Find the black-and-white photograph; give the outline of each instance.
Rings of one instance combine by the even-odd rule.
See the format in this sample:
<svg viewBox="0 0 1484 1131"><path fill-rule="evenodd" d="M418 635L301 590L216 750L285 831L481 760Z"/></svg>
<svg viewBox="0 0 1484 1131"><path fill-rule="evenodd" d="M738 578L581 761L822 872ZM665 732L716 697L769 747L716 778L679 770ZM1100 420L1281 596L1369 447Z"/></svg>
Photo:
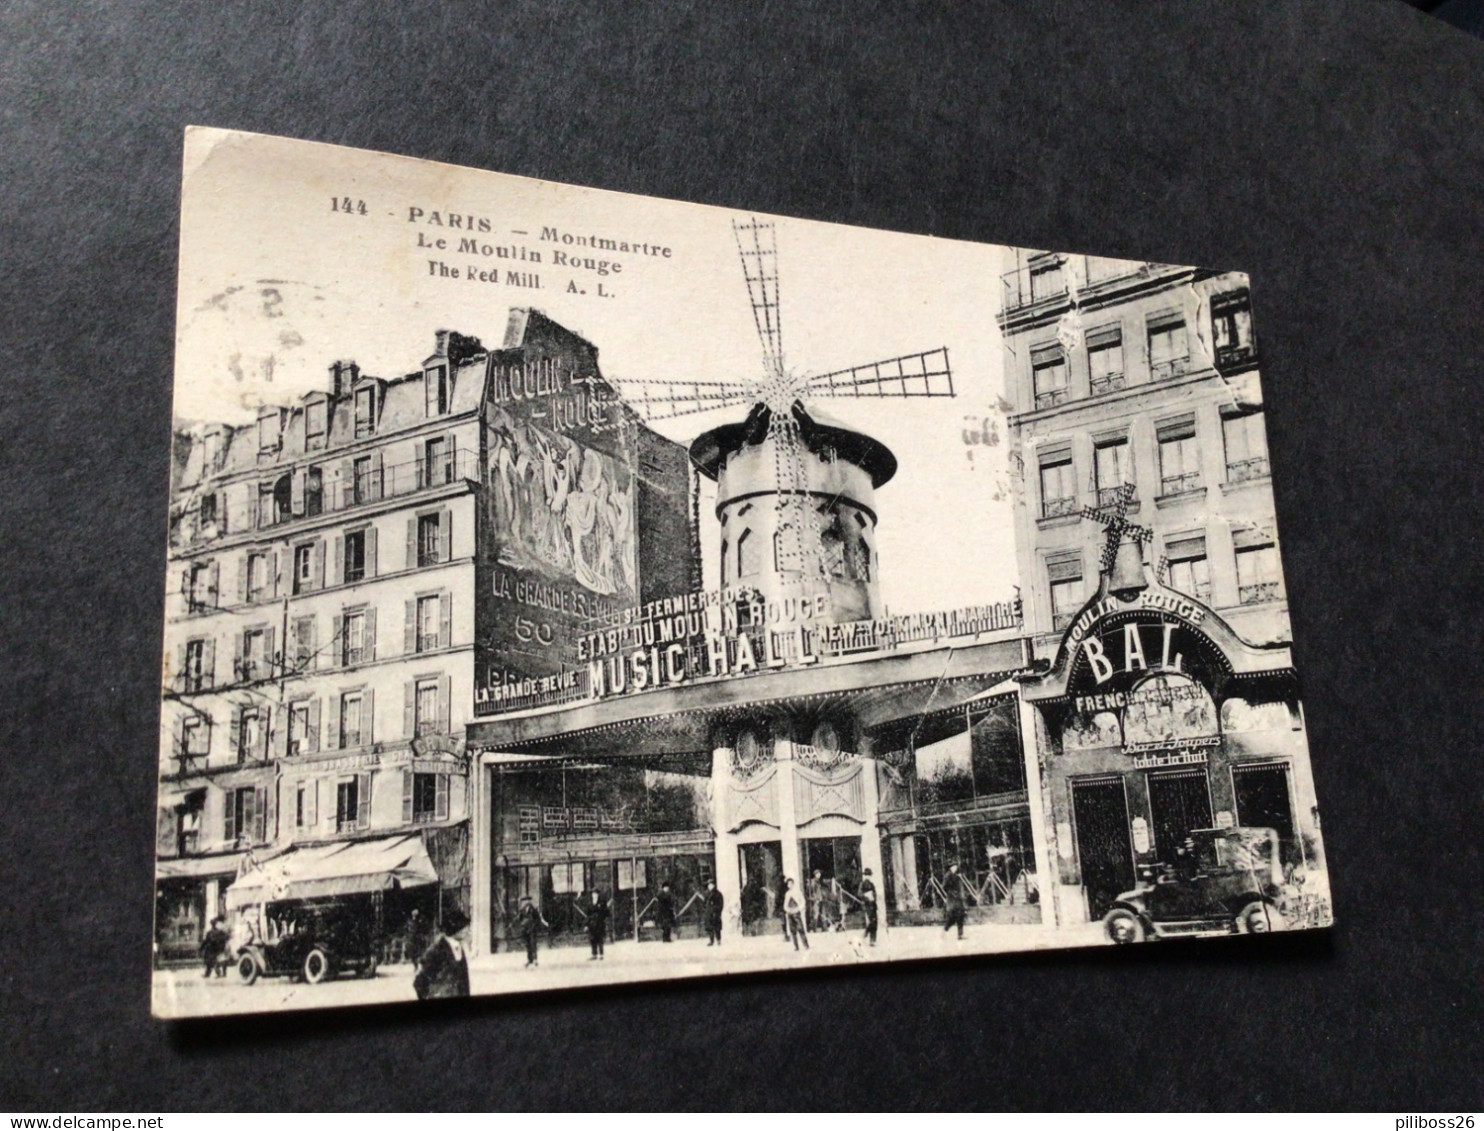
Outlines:
<svg viewBox="0 0 1484 1131"><path fill-rule="evenodd" d="M192 128L185 142L157 822L153 1010L178 1018L1068 947L1152 944L1180 936L1243 936L1330 926L1331 900L1275 517L1254 291L1239 271L968 243L614 193L262 135Z"/></svg>

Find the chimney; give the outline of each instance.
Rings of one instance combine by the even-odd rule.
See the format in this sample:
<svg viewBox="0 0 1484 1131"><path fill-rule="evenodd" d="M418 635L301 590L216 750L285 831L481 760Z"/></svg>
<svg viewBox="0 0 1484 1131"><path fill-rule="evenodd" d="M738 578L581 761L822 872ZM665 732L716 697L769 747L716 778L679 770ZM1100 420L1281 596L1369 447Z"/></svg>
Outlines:
<svg viewBox="0 0 1484 1131"><path fill-rule="evenodd" d="M331 364L330 369L332 380L332 394L335 398L339 398L347 394L359 377L360 373L358 365L352 360L339 360Z"/></svg>

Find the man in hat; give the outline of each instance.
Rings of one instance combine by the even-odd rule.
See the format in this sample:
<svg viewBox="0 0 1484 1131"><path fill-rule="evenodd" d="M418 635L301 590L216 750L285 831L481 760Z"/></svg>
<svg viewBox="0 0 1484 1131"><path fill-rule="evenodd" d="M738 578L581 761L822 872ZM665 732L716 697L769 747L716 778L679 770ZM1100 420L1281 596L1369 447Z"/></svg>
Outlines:
<svg viewBox="0 0 1484 1131"><path fill-rule="evenodd" d="M722 914L724 903L724 897L716 887L714 879L708 879L706 892L703 902L703 909L708 937L708 946L720 945L722 934Z"/></svg>
<svg viewBox="0 0 1484 1131"><path fill-rule="evenodd" d="M667 943L672 942L672 935L676 922L676 916L674 898L669 882L663 882L660 891L656 897L656 920L661 932L662 942Z"/></svg>
<svg viewBox="0 0 1484 1131"><path fill-rule="evenodd" d="M210 977L214 971L219 976L224 976L228 962L227 950L229 936L223 928L223 919L219 915L211 920L210 928L205 934L200 945L200 951L204 966L203 977Z"/></svg>
<svg viewBox="0 0 1484 1131"><path fill-rule="evenodd" d="M604 949L609 915L610 911L608 901L600 890L594 888L590 893L589 900L583 904L582 909L587 917L587 930L591 951L590 960L604 960Z"/></svg>
<svg viewBox="0 0 1484 1131"><path fill-rule="evenodd" d="M877 944L878 920L878 901L877 890L872 877L872 870L868 867L863 870L863 876L859 893L860 902L865 915L865 937L873 947Z"/></svg>
<svg viewBox="0 0 1484 1131"><path fill-rule="evenodd" d="M469 922L468 916L455 908L445 912L433 941L419 959L414 980L414 989L419 999L470 996L470 987L468 966L465 944Z"/></svg>
<svg viewBox="0 0 1484 1131"><path fill-rule="evenodd" d="M526 968L537 966L539 928L549 925L531 899L529 895L521 895L517 914L518 922L518 930L525 942L527 957Z"/></svg>

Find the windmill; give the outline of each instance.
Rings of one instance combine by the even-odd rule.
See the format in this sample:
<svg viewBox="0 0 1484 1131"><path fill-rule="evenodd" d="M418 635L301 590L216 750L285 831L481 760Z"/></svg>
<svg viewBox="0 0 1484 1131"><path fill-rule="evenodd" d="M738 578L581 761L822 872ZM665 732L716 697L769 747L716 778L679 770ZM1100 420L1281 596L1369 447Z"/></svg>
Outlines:
<svg viewBox="0 0 1484 1131"><path fill-rule="evenodd" d="M810 469L840 459L858 463L872 447L878 464L871 478L877 487L895 471L895 460L885 448L868 437L819 421L804 406L819 399L949 397L954 395L947 347L814 374L796 371L787 364L781 318L780 282L775 223L754 218L732 224L762 354L760 374L753 378L683 381L668 379L619 379L626 402L651 422L735 407L749 408L745 423L711 431L696 442L720 436L720 463L725 463L728 445L767 449L771 454L770 481L778 551L802 577L827 578L837 564L830 561ZM719 470L717 462L698 460L702 472L714 478Z"/></svg>
<svg viewBox="0 0 1484 1131"><path fill-rule="evenodd" d="M1130 523L1126 517L1135 492L1134 485L1126 483L1114 489L1112 503L1095 507L1083 507L1080 512L1082 517L1100 523L1105 529L1105 542L1100 563L1100 573L1109 574L1114 570L1120 546L1127 540L1141 546L1153 542L1154 534L1153 528ZM1168 559L1162 556L1158 565L1157 576L1161 584L1165 584L1169 566Z"/></svg>

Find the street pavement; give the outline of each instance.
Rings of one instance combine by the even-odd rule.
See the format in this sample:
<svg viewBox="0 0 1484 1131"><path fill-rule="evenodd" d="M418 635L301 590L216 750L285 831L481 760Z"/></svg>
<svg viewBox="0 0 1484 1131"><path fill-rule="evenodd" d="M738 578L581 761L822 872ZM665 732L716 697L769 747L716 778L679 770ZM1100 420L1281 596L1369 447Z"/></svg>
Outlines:
<svg viewBox="0 0 1484 1131"><path fill-rule="evenodd" d="M1106 941L1099 923L1054 930L1034 924L970 924L962 941L936 926L882 928L877 947L866 944L860 931L811 934L809 948L796 951L779 933L747 937L728 936L719 947L708 947L705 939L683 939L671 943L622 941L608 943L604 960L591 960L587 946L542 947L537 967L527 969L523 950L484 956L470 960L471 994L478 996L750 972L847 966L880 962L1098 945ZM382 966L372 978L349 977L311 985L282 978L261 978L252 986L241 985L234 972L206 979L196 967L154 972L154 1014L170 1019L414 1000L411 964Z"/></svg>

